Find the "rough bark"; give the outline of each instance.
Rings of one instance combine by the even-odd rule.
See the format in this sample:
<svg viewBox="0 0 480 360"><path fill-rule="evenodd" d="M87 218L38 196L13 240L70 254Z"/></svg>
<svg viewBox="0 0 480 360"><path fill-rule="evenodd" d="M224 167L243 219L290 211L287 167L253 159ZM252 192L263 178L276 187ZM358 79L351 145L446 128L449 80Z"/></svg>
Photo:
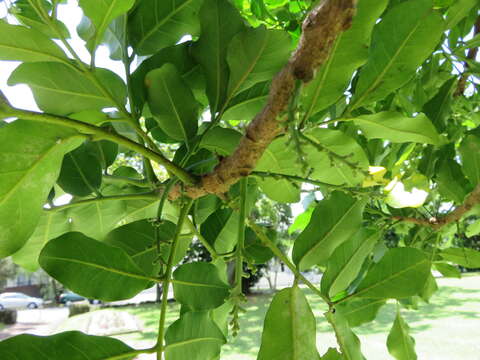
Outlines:
<svg viewBox="0 0 480 360"><path fill-rule="evenodd" d="M183 194L191 198L198 198L210 193L215 194L224 193L241 178L249 175L268 146L284 127L283 123L289 102L294 92L296 80L307 82L313 78L316 69L328 58L331 48L339 34L350 27L355 11L356 0L326 0L312 10L304 22L302 28L303 32L297 48L286 65L273 79L267 103L261 111L247 127L246 132L234 153L230 156L222 159L213 172L203 176L198 185L183 187L179 185L173 188L169 195L170 200L174 200Z"/></svg>
<svg viewBox="0 0 480 360"><path fill-rule="evenodd" d="M475 206L480 203L480 183L466 198L463 204L459 206L451 212L441 217L422 218L404 217L395 217L392 219L408 222L414 223L419 225L431 227L435 230L439 229L446 225L459 220L468 212Z"/></svg>

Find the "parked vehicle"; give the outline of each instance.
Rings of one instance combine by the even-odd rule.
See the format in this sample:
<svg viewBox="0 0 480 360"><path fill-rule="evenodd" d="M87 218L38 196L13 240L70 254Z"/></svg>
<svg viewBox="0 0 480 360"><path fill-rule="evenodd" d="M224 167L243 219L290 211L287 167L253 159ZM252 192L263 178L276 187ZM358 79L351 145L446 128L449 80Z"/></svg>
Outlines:
<svg viewBox="0 0 480 360"><path fill-rule="evenodd" d="M91 304L98 304L101 302L98 300L90 299L86 299L86 298L82 296L72 292L66 292L59 295L58 302L61 304L68 305L72 303L77 302L88 300Z"/></svg>
<svg viewBox="0 0 480 360"><path fill-rule="evenodd" d="M8 292L0 294L0 310L9 308L18 309L27 308L31 309L38 308L43 306L43 300L40 298L31 297L22 293L11 292Z"/></svg>

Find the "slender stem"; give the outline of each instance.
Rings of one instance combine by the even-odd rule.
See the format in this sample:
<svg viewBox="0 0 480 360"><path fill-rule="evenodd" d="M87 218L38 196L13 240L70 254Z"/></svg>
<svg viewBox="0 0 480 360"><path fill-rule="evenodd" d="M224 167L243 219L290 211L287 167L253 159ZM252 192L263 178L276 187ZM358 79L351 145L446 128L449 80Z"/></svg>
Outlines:
<svg viewBox="0 0 480 360"><path fill-rule="evenodd" d="M19 118L64 126L75 129L82 133L92 135L98 140L102 139L111 141L135 151L156 162L163 166L170 172L179 178L183 182L190 185L194 185L197 181L195 177L166 158L162 155L148 148L121 135L109 132L105 129L83 122L51 114L22 110L9 106L0 106L0 118L16 117Z"/></svg>
<svg viewBox="0 0 480 360"><path fill-rule="evenodd" d="M183 225L185 222L193 202L193 199L188 199L186 203L182 207L176 228L176 231L171 246L166 268L165 277L163 281L162 298L159 326L156 349L157 347L157 360L161 360L164 349L164 342L165 324L168 300L168 294L174 263L174 258L175 258L178 245L178 240L182 230Z"/></svg>
<svg viewBox="0 0 480 360"><path fill-rule="evenodd" d="M248 182L248 177L244 177L240 182L240 199L239 219L237 235L237 242L235 256L236 261L235 264L235 287L233 291L233 295L241 295L242 293L243 264L243 257L245 237L246 209L247 188Z"/></svg>
<svg viewBox="0 0 480 360"><path fill-rule="evenodd" d="M145 353L154 353L156 350L155 346L151 348L145 349L135 350L125 353L119 355L115 355L107 358L102 359L104 360L117 360L130 359L135 356L138 355Z"/></svg>
<svg viewBox="0 0 480 360"><path fill-rule="evenodd" d="M147 188L151 187L150 186L149 182L145 179L135 179L127 177L117 176L105 174L103 176L103 181L107 183L116 183L125 184L125 183L138 187Z"/></svg>
<svg viewBox="0 0 480 360"><path fill-rule="evenodd" d="M253 176L256 176L264 178L266 177L289 180L302 183L307 183L318 186L326 186L332 188L345 188L345 186L341 185L335 185L323 182L308 178L305 178L300 176L280 174L276 173L256 171L254 171L250 174Z"/></svg>
<svg viewBox="0 0 480 360"><path fill-rule="evenodd" d="M300 279L304 284L308 286L311 290L323 299L327 304L331 304L330 300L317 288L307 279L300 273L296 267L280 249L266 236L261 227L257 225L254 221L248 220L248 225L255 233L262 243L268 247L278 259L279 259L292 271L296 278Z"/></svg>
<svg viewBox="0 0 480 360"><path fill-rule="evenodd" d="M208 242L198 230L194 224L190 219L186 219L186 224L189 228L194 234L200 242L209 252L213 260L219 257L219 255L216 251Z"/></svg>

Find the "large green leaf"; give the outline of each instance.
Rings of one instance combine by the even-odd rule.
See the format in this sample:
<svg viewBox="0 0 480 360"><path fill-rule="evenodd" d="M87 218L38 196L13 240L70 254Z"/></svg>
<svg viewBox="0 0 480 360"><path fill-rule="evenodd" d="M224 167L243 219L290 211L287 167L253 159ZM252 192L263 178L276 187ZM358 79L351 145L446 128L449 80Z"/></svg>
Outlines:
<svg viewBox="0 0 480 360"><path fill-rule="evenodd" d="M480 251L468 248L449 248L442 250L439 254L442 258L446 260L462 266L466 268L480 268Z"/></svg>
<svg viewBox="0 0 480 360"><path fill-rule="evenodd" d="M199 145L200 147L216 153L222 156L227 156L232 154L237 147L243 134L235 130L227 128L216 126L211 129L206 133L202 137L201 141Z"/></svg>
<svg viewBox="0 0 480 360"><path fill-rule="evenodd" d="M137 354L134 350L119 340L108 337L104 337L87 335L77 331L69 331L46 337L25 334L12 337L0 342L0 358L5 359L38 360L62 360L66 359L77 360L98 360L119 359L126 360L131 359Z"/></svg>
<svg viewBox="0 0 480 360"><path fill-rule="evenodd" d="M265 104L269 95L270 87L270 81L259 83L240 93L231 100L222 118L225 120L239 120L250 121L258 114Z"/></svg>
<svg viewBox="0 0 480 360"><path fill-rule="evenodd" d="M125 200L103 199L89 203L58 209L48 211L44 210L39 223L33 234L23 248L14 255L14 261L32 272L38 268L38 257L43 246L50 240L70 231L79 231L90 237L100 240L104 240L108 233L117 227L134 221L156 217L158 205L158 200L150 196L150 198ZM171 221L177 221L177 210L167 202L164 207L163 216ZM182 248L187 247L190 240L181 238ZM115 192L122 191L116 188ZM178 254L183 253L179 249Z"/></svg>
<svg viewBox="0 0 480 360"><path fill-rule="evenodd" d="M341 354L338 352L336 348L329 348L327 352L320 358L323 360L341 360L343 359Z"/></svg>
<svg viewBox="0 0 480 360"><path fill-rule="evenodd" d="M65 115L89 109L100 109L108 107L115 107L117 102L123 105L126 101L126 88L121 78L109 70L97 68L95 74L101 85L96 84L92 79L66 65L53 62L37 62L35 63L24 63L17 67L8 80L8 85L15 85L21 83L29 85L39 108L46 112L61 115Z"/></svg>
<svg viewBox="0 0 480 360"><path fill-rule="evenodd" d="M62 167L57 182L64 191L76 196L86 196L98 190L102 181L102 167L98 159L89 153L86 145L82 145L82 146L65 155L62 163Z"/></svg>
<svg viewBox="0 0 480 360"><path fill-rule="evenodd" d="M471 9L476 5L478 5L478 0L457 0L448 10L446 18L446 29L450 29L457 25L463 18L467 16Z"/></svg>
<svg viewBox="0 0 480 360"><path fill-rule="evenodd" d="M373 321L376 317L381 307L386 303L386 299L351 299L347 301L336 306L336 310L341 312L341 313L347 320L350 327L355 327Z"/></svg>
<svg viewBox="0 0 480 360"><path fill-rule="evenodd" d="M368 139L381 139L388 140L392 142L413 142L430 144L435 145L440 145L442 141L434 126L431 122L424 114L420 113L416 117L412 118L403 115L397 112L382 112L375 114L358 116L352 120L362 131Z"/></svg>
<svg viewBox="0 0 480 360"><path fill-rule="evenodd" d="M343 357L342 359L349 360L365 360L365 359L361 352L361 346L360 341L354 332L350 328L346 318L338 311L333 312L329 310L325 315L325 316L333 328L336 336L337 341L340 347Z"/></svg>
<svg viewBox="0 0 480 360"><path fill-rule="evenodd" d="M415 352L415 340L409 334L409 326L402 317L398 310L396 317L387 339L387 345L389 353L397 360L416 360L417 356Z"/></svg>
<svg viewBox="0 0 480 360"><path fill-rule="evenodd" d="M226 253L232 251L235 245L238 226L238 214L229 209L219 209L209 216L202 225L201 229L201 233L205 238L215 249L218 253Z"/></svg>
<svg viewBox="0 0 480 360"><path fill-rule="evenodd" d="M248 28L236 35L231 41L228 49L227 60L230 70L230 76L228 84L227 97L227 105L233 96L243 91L260 82L271 80L280 69L287 62L291 48L288 33L278 30L268 30L263 26L256 28Z"/></svg>
<svg viewBox="0 0 480 360"><path fill-rule="evenodd" d="M220 278L217 267L213 264L201 262L183 264L175 270L173 274L175 299L192 310L204 310L216 308L224 303L229 293L229 286Z"/></svg>
<svg viewBox="0 0 480 360"><path fill-rule="evenodd" d="M438 192L447 199L453 201L458 204L462 204L468 192L469 186L468 180L465 177L459 164L454 160L450 158L440 158L438 166L436 181L438 188Z"/></svg>
<svg viewBox="0 0 480 360"><path fill-rule="evenodd" d="M0 39L0 60L11 60L28 62L47 61L51 61L68 63L68 59L60 47L47 37L37 31L21 26L12 25L0 20L0 32L2 35Z"/></svg>
<svg viewBox="0 0 480 360"><path fill-rule="evenodd" d="M161 67L167 63L173 63L184 80L188 82L189 78L195 71L198 65L190 54L191 43L186 42L178 45L165 48L155 54L142 62L138 68L131 74L131 84L134 102L137 107L141 110L148 97L147 87L145 85L145 78L148 73L153 70Z"/></svg>
<svg viewBox="0 0 480 360"><path fill-rule="evenodd" d="M85 297L111 301L127 299L132 297L144 289L149 282L145 274L127 254L124 250L95 240L77 232L70 232L48 242L40 254L39 261L42 268L51 276L72 290Z"/></svg>
<svg viewBox="0 0 480 360"><path fill-rule="evenodd" d="M355 296L365 298L375 298L379 299L394 298L399 299L408 297L419 294L423 289L430 273L430 261L420 250L412 248L395 248L389 250L380 261L371 268L356 290Z"/></svg>
<svg viewBox="0 0 480 360"><path fill-rule="evenodd" d="M81 144L84 137L69 129L35 123L30 121L18 120L0 128L0 162L1 166L0 177L0 257L4 257L12 254L21 248L32 234L41 216L43 206L52 187L58 176L62 159L65 154Z"/></svg>
<svg viewBox="0 0 480 360"><path fill-rule="evenodd" d="M92 38L87 43L90 50L93 52L102 40L109 24L116 18L121 15L126 13L134 4L136 0L80 0L79 4L85 15L89 17L94 27L94 33Z"/></svg>
<svg viewBox="0 0 480 360"><path fill-rule="evenodd" d="M199 28L198 12L203 0L174 0L170 1L160 0L148 0L146 1L141 1L130 16L129 23L129 33L131 43L137 54L142 55L152 54L162 48L175 44L186 34L197 35Z"/></svg>
<svg viewBox="0 0 480 360"><path fill-rule="evenodd" d="M323 128L318 128L305 132L305 135L312 143L303 143L303 149L306 154L306 160L309 166L313 169L309 175L312 179L336 185L355 186L359 185L363 180L368 170L368 159L362 147L351 137L341 131Z"/></svg>
<svg viewBox="0 0 480 360"><path fill-rule="evenodd" d="M198 122L197 118L198 112L198 104L195 99L191 90L186 84L173 64L165 64L160 68L149 72L146 78L146 82L148 87L148 101L150 109L162 130L169 136L174 139L186 142L197 134Z"/></svg>
<svg viewBox="0 0 480 360"><path fill-rule="evenodd" d="M423 111L439 131L443 131L445 128L451 112L451 106L453 99L453 93L457 86L457 80L455 76L453 78L445 82L439 90L437 94L423 106Z"/></svg>
<svg viewBox="0 0 480 360"><path fill-rule="evenodd" d="M332 255L328 260L326 270L322 277L321 284L321 292L331 297L346 289L359 273L363 263L368 255L369 255L378 241L382 233L376 229L362 228L353 236L335 249Z"/></svg>
<svg viewBox="0 0 480 360"><path fill-rule="evenodd" d="M260 349L258 355L257 360L268 360L272 359L281 360L315 360L320 359L316 346L316 327L315 318L306 298L298 286L281 290L275 296L272 301L265 317L264 326Z"/></svg>
<svg viewBox="0 0 480 360"><path fill-rule="evenodd" d="M329 198L320 202L316 207L313 213L309 224L296 240L293 249L293 260L301 270L305 270L317 264L324 264L330 257L336 248L347 240L358 231L361 225L363 209L365 205L365 200L359 200L351 197L341 192L333 192Z"/></svg>
<svg viewBox="0 0 480 360"><path fill-rule="evenodd" d="M204 70L206 78L206 92L209 99L210 107L212 113L216 113L223 105L225 101L227 89L229 73L228 65L226 59L227 49L234 36L244 28L243 20L238 11L228 0L204 0L200 11L201 33L200 39L196 44L194 50L194 56L201 65Z"/></svg>
<svg viewBox="0 0 480 360"><path fill-rule="evenodd" d="M43 211L34 232L23 247L12 256L13 261L25 269L32 272L38 270L39 266L38 261L38 257L42 249L46 242L67 232L71 231L71 225L68 218L62 212Z"/></svg>
<svg viewBox="0 0 480 360"><path fill-rule="evenodd" d="M301 164L289 139L285 136L273 141L267 148L258 162L255 171L268 172L276 174L294 175L298 175L303 172ZM300 199L300 188L295 186L289 181L284 179L266 178L262 178L257 180L260 188L268 197L276 201L283 202L298 202Z"/></svg>
<svg viewBox="0 0 480 360"><path fill-rule="evenodd" d="M458 267L451 265L447 263L439 262L437 262L433 264L435 269L441 273L443 277L456 278L461 278L461 273Z"/></svg>
<svg viewBox="0 0 480 360"><path fill-rule="evenodd" d="M350 105L350 110L374 101L383 99L390 93L404 85L414 76L417 69L436 47L444 30L444 21L440 14L433 9L432 0L408 0L393 7L374 28L368 62L363 67L355 89L355 94Z"/></svg>
<svg viewBox="0 0 480 360"><path fill-rule="evenodd" d="M459 149L462 161L462 170L473 185L480 183L480 136L471 134L465 137L460 146Z"/></svg>
<svg viewBox="0 0 480 360"><path fill-rule="evenodd" d="M389 2L386 0L361 0L358 4L357 12L354 18L350 29L340 34L335 43L327 61L319 68L313 81L307 84L303 90L304 100L304 105L307 118L335 103L344 93L351 80L352 75L354 71L364 64L368 58L368 49L370 42L371 33L377 19L382 13Z"/></svg>
<svg viewBox="0 0 480 360"><path fill-rule="evenodd" d="M223 333L214 321L210 316L209 312L203 311L198 312L187 312L181 315L180 319L171 324L166 333L165 338L166 345L165 350L165 360L206 360L215 359L219 356L221 347L226 341Z"/></svg>

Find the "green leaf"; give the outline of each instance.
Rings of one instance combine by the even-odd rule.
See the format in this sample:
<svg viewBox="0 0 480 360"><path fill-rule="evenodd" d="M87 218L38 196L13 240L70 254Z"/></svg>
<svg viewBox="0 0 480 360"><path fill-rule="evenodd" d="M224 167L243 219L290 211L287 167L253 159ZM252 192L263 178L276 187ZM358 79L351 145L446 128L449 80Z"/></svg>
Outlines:
<svg viewBox="0 0 480 360"><path fill-rule="evenodd" d="M64 191L76 196L86 196L98 190L102 181L102 168L100 162L92 155L88 151L86 145L83 145L78 148L66 154L63 160L59 177L57 182Z"/></svg>
<svg viewBox="0 0 480 360"><path fill-rule="evenodd" d="M198 122L197 118L198 112L198 105L194 97L192 92L182 79L174 65L170 64L165 64L160 68L149 72L146 78L149 96L148 99L150 109L162 130L169 136L174 139L186 142L197 134Z"/></svg>
<svg viewBox="0 0 480 360"><path fill-rule="evenodd" d="M155 54L142 62L138 68L132 73L131 80L134 102L137 107L141 110L148 97L147 87L145 85L145 76L151 71L159 68L168 63L173 63L181 75L185 82L198 66L190 54L191 43L186 42L178 45L165 48Z"/></svg>
<svg viewBox="0 0 480 360"><path fill-rule="evenodd" d="M336 310L341 312L342 316L346 318L350 327L355 327L373 321L376 317L381 307L386 303L386 299L351 299L343 303L341 303L336 306Z"/></svg>
<svg viewBox="0 0 480 360"><path fill-rule="evenodd" d="M446 24L445 29L451 29L457 25L462 19L466 17L472 8L476 5L478 5L478 0L458 0L448 9L446 19Z"/></svg>
<svg viewBox="0 0 480 360"><path fill-rule="evenodd" d="M363 0L358 3L357 11L350 29L344 32L339 35L327 60L317 71L314 80L307 84L302 93L304 96L304 105L307 118L335 103L344 93L348 85L355 70L366 63L368 56L368 48L370 44L371 33L376 21L385 9L388 2L387 0Z"/></svg>
<svg viewBox="0 0 480 360"><path fill-rule="evenodd" d="M68 218L64 216L61 212L43 211L35 230L26 243L21 249L12 255L12 258L14 262L23 268L29 271L35 271L39 269L38 257L43 247L48 240L55 238L71 230L71 225Z"/></svg>
<svg viewBox="0 0 480 360"><path fill-rule="evenodd" d="M78 232L70 232L48 242L41 252L39 259L40 265L47 273L70 289L85 297L99 299L106 301L113 301L131 298L144 289L150 281L145 274L122 249L92 239Z"/></svg>
<svg viewBox="0 0 480 360"><path fill-rule="evenodd" d="M222 156L227 156L232 154L237 147L243 134L237 131L232 129L215 126L206 133L202 138L199 146Z"/></svg>
<svg viewBox="0 0 480 360"><path fill-rule="evenodd" d="M462 164L462 169L466 176L474 186L480 182L480 136L471 134L464 138L464 139L460 145L459 150L461 156Z"/></svg>
<svg viewBox="0 0 480 360"><path fill-rule="evenodd" d="M437 183L439 193L447 199L453 201L458 204L462 204L468 191L469 187L468 181L465 177L459 164L454 160L450 158L439 158L439 167L437 171L436 183Z"/></svg>
<svg viewBox="0 0 480 360"><path fill-rule="evenodd" d="M50 24L46 23L44 19L39 16L32 4L31 0L16 0L10 7L9 12L22 24L45 35L50 38L56 39L62 36L66 39L70 38L70 34L65 24L57 19L48 19L55 25L55 31ZM38 0L33 4L39 9L41 9L46 12L50 11L52 6L50 2L46 0Z"/></svg>
<svg viewBox="0 0 480 360"><path fill-rule="evenodd" d="M307 226L311 219L312 213L313 215L314 208L313 206L309 206L309 208L305 211L296 217L294 221L290 227L288 229L288 234L292 234L297 231L303 231Z"/></svg>
<svg viewBox="0 0 480 360"><path fill-rule="evenodd" d="M221 203L220 199L216 195L210 194L205 196L198 199L194 204L194 217L196 225L201 225L208 217L218 209Z"/></svg>
<svg viewBox="0 0 480 360"><path fill-rule="evenodd" d="M334 296L338 293L346 289L359 273L363 263L367 257L372 251L374 247L380 238L382 232L375 229L362 228L349 239L335 249L327 263L327 268L322 277L321 284L321 289L322 293L330 297Z"/></svg>
<svg viewBox="0 0 480 360"><path fill-rule="evenodd" d="M126 101L126 88L121 78L111 71L97 67L95 73L103 89L84 74L66 65L53 62L37 62L35 63L24 63L17 67L8 80L8 84L12 86L20 83L24 83L30 86L37 104L41 110L52 114L65 115L89 109L93 110L116 106L116 102L123 105Z"/></svg>
<svg viewBox="0 0 480 360"><path fill-rule="evenodd" d="M426 303L430 303L429 302L434 293L438 290L438 286L435 278L431 273L428 277L424 287L419 295Z"/></svg>
<svg viewBox="0 0 480 360"><path fill-rule="evenodd" d="M333 192L328 199L320 201L313 212L309 225L305 229L298 237L295 241L293 249L293 260L300 270L305 270L317 264L323 264L329 259L336 248L346 241L360 229L363 209L365 205L365 200L359 200L351 197L341 192Z"/></svg>
<svg viewBox="0 0 480 360"><path fill-rule="evenodd" d="M337 341L340 346L341 351L344 359L347 360L365 360L365 359L361 352L361 346L360 341L353 331L351 330L347 321L345 317L338 311L333 312L329 310L325 315L325 316L334 329Z"/></svg>
<svg viewBox="0 0 480 360"><path fill-rule="evenodd" d="M21 26L12 25L0 20L0 32L2 36L0 39L0 60L11 60L27 62L50 61L68 63L68 59L60 47L54 42L38 31Z"/></svg>
<svg viewBox="0 0 480 360"><path fill-rule="evenodd" d="M381 299L394 298L399 299L408 297L419 294L424 287L430 273L430 262L424 254L419 250L412 248L395 248L387 251L383 258L370 269L365 277L359 285L355 292L355 297Z"/></svg>
<svg viewBox="0 0 480 360"><path fill-rule="evenodd" d="M82 9L85 15L89 17L94 27L94 36L86 43L91 52L94 51L103 39L106 29L113 20L119 16L126 13L134 4L136 0L80 0L79 5Z"/></svg>
<svg viewBox="0 0 480 360"><path fill-rule="evenodd" d="M190 263L179 266L173 273L173 284L175 299L192 310L204 310L216 308L224 303L229 294L229 286L220 278L217 267L213 264L200 262Z"/></svg>
<svg viewBox="0 0 480 360"><path fill-rule="evenodd" d="M193 36L198 34L199 26L198 12L203 0L175 0L169 1L159 0L141 1L130 16L128 27L131 44L138 55L147 55L152 54L165 47L176 44L185 34L189 34Z"/></svg>
<svg viewBox="0 0 480 360"><path fill-rule="evenodd" d="M276 30L268 30L263 26L256 28L248 28L236 35L232 40L228 49L227 60L230 70L230 78L228 84L227 97L226 106L236 94L260 82L271 80L274 76L288 60L290 49L290 40L287 32Z"/></svg>
<svg viewBox="0 0 480 360"><path fill-rule="evenodd" d="M189 312L182 314L180 318L170 325L166 333L165 338L166 345L165 350L165 360L198 360L215 359L220 353L221 347L226 341L222 332L206 311L199 312Z"/></svg>
<svg viewBox="0 0 480 360"><path fill-rule="evenodd" d="M84 137L69 129L22 120L18 120L0 128L0 161L1 165L0 180L0 257L4 257L12 254L21 248L33 233L42 213L42 208L52 187L58 176L63 155L83 143Z"/></svg>
<svg viewBox="0 0 480 360"><path fill-rule="evenodd" d="M449 248L442 250L439 254L442 258L453 263L457 264L466 268L480 268L480 251L468 248Z"/></svg>
<svg viewBox="0 0 480 360"><path fill-rule="evenodd" d="M20 335L9 338L0 342L0 358L5 359L40 360L86 359L90 360L123 359L131 359L137 354L134 350L119 340L109 337L105 337L86 335L77 331L69 331L50 336Z"/></svg>
<svg viewBox="0 0 480 360"><path fill-rule="evenodd" d="M447 263L439 262L437 262L433 264L435 269L441 273L444 277L453 278L461 278L461 273L458 267L451 265Z"/></svg>
<svg viewBox="0 0 480 360"><path fill-rule="evenodd" d="M408 325L402 317L399 310L397 314L393 325L387 339L387 345L389 353L397 360L416 360L417 356L415 352L415 340L409 334L410 329Z"/></svg>
<svg viewBox="0 0 480 360"><path fill-rule="evenodd" d="M267 101L270 89L270 81L259 83L240 93L231 100L228 105L222 118L224 120L236 120L251 121L261 110Z"/></svg>
<svg viewBox="0 0 480 360"><path fill-rule="evenodd" d="M480 234L480 219L479 219L474 222L468 225L466 229L465 233L467 236L468 237L472 237L477 235Z"/></svg>
<svg viewBox="0 0 480 360"><path fill-rule="evenodd" d="M244 255L248 262L252 264L264 264L268 262L274 255L270 249L271 248L266 247L256 235L254 231L249 228L246 228L245 232ZM272 235L268 234L269 238L271 239L277 235L276 231L272 231ZM268 232L268 229L265 230Z"/></svg>
<svg viewBox="0 0 480 360"><path fill-rule="evenodd" d="M451 107L453 99L453 93L457 86L457 81L456 77L454 77L444 83L435 96L424 105L423 111L439 131L444 131L451 112Z"/></svg>
<svg viewBox="0 0 480 360"><path fill-rule="evenodd" d="M315 146L309 143L303 143L303 148L306 153L306 160L309 166L313 169L309 177L313 179L335 185L356 186L360 184L363 180L368 171L369 162L367 156L362 148L353 138L338 130L334 130L323 128L319 128L303 133Z"/></svg>
<svg viewBox="0 0 480 360"><path fill-rule="evenodd" d="M351 110L363 105L382 99L405 84L414 76L417 69L432 52L437 45L444 30L444 21L440 14L433 10L432 0L410 0L401 3L390 9L380 22L374 28L368 62L363 67L355 90L355 94L349 106Z"/></svg>
<svg viewBox="0 0 480 360"><path fill-rule="evenodd" d="M219 209L209 216L202 225L200 230L202 235L215 249L218 253L226 253L231 251L234 249L236 242L236 237L238 226L238 214L229 209Z"/></svg>
<svg viewBox="0 0 480 360"><path fill-rule="evenodd" d="M226 59L227 53L227 49L234 36L244 28L244 22L238 11L229 1L223 0L204 0L200 12L201 34L199 41L195 45L193 53L198 62L203 68L206 78L206 92L209 100L211 112L214 114L221 109L225 101L228 82L229 72L228 65Z"/></svg>
<svg viewBox="0 0 480 360"><path fill-rule="evenodd" d="M273 141L264 152L257 164L255 171L267 172L276 174L297 175L303 172L302 167L287 137L284 136ZM260 188L268 197L276 201L283 202L298 202L300 199L300 188L294 185L289 181L284 179L266 178L260 178L257 180Z"/></svg>
<svg viewBox="0 0 480 360"><path fill-rule="evenodd" d="M368 139L381 139L388 140L392 142L410 142L425 143L434 145L438 145L442 144L442 140L430 120L422 113L413 118L408 117L396 112L381 112L376 114L359 116L352 120L362 131Z"/></svg>
<svg viewBox="0 0 480 360"><path fill-rule="evenodd" d="M281 360L313 360L320 359L316 346L316 328L315 317L305 296L302 292L299 287L295 286L281 290L274 297L266 314L264 324L260 349L258 355L257 360L268 360L272 359Z"/></svg>

